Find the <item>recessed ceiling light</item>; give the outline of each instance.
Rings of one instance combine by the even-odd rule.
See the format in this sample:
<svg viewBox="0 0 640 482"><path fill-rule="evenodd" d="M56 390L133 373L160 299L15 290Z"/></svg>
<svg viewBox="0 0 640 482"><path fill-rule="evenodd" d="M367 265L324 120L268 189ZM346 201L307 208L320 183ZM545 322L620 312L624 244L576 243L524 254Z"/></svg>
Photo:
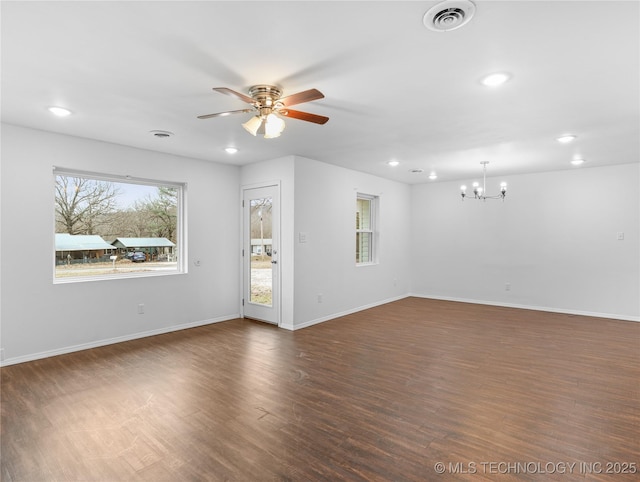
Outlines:
<svg viewBox="0 0 640 482"><path fill-rule="evenodd" d="M585 159L577 157L570 161L572 165L577 166L583 164L585 161Z"/></svg>
<svg viewBox="0 0 640 482"><path fill-rule="evenodd" d="M238 149L234 147L227 147L223 150L229 154L234 154L238 152Z"/></svg>
<svg viewBox="0 0 640 482"><path fill-rule="evenodd" d="M50 106L52 107L48 107L49 112L59 117L64 117L69 116L72 112L68 109L62 107L56 106Z"/></svg>
<svg viewBox="0 0 640 482"><path fill-rule="evenodd" d="M437 174L435 172L431 172L429 176L430 181L431 180L433 180L437 179Z"/></svg>
<svg viewBox="0 0 640 482"><path fill-rule="evenodd" d="M577 136L572 134L565 134L561 136L556 138L557 141L564 144L569 143L576 139Z"/></svg>
<svg viewBox="0 0 640 482"><path fill-rule="evenodd" d="M395 160L393 160L386 163L389 164L387 165L394 167L399 165L399 161Z"/></svg>
<svg viewBox="0 0 640 482"><path fill-rule="evenodd" d="M155 137L164 139L167 138L174 136L174 133L168 131L158 130L153 130L149 132Z"/></svg>
<svg viewBox="0 0 640 482"><path fill-rule="evenodd" d="M491 87L496 87L501 85L505 83L513 77L509 73L503 72L496 72L498 73L493 73L486 76L482 78L481 82L484 86Z"/></svg>

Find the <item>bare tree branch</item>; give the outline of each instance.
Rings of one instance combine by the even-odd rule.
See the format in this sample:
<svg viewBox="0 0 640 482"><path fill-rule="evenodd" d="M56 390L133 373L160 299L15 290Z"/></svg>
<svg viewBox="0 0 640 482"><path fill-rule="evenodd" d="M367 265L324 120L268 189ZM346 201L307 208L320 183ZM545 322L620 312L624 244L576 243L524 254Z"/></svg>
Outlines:
<svg viewBox="0 0 640 482"><path fill-rule="evenodd" d="M108 216L116 210L116 202L119 191L112 182L75 177L61 176L56 176L55 196L56 216L56 231L71 234L96 234L98 227L108 222Z"/></svg>

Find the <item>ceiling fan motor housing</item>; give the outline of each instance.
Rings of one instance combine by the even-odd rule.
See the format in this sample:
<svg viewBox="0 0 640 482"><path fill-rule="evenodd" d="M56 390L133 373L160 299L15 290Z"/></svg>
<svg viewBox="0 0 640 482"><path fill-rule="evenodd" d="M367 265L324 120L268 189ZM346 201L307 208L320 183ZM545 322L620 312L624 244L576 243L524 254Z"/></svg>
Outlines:
<svg viewBox="0 0 640 482"><path fill-rule="evenodd" d="M259 84L251 87L249 91L250 96L257 101L260 105L260 107L273 107L282 94L282 90L275 86L263 84Z"/></svg>

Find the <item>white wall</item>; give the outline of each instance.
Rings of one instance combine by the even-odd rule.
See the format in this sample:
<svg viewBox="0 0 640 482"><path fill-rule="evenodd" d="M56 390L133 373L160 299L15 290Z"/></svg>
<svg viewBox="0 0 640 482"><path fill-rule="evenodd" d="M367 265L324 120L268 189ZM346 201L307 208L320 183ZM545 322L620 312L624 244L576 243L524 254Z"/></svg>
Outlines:
<svg viewBox="0 0 640 482"><path fill-rule="evenodd" d="M333 317L406 296L410 285L410 272L408 261L410 226L410 189L407 185L359 172L296 156L295 161L295 328L307 326ZM356 196L357 192L379 196L379 264L355 267L355 212ZM299 242L299 232L306 233L307 242ZM318 295L322 295L322 302L318 303Z"/></svg>
<svg viewBox="0 0 640 482"><path fill-rule="evenodd" d="M237 317L239 292L238 248L239 244L238 194L239 168L2 124L1 206L2 210L1 296L1 340L6 364L154 333ZM53 169L54 165L91 171L187 182L189 271L183 275L56 284L52 283L53 229ZM145 315L137 314L137 303L145 303ZM193 266L193 259L201 259L201 267Z"/></svg>
<svg viewBox="0 0 640 482"><path fill-rule="evenodd" d="M460 202L459 182L417 185L412 187L412 230L411 261L414 267L411 292L420 296L528 307L546 310L640 320L640 204L639 193L640 167L637 163L610 167L582 168L550 173L510 176L508 197L504 203L497 200L482 202L471 200ZM488 193L497 192L500 179L487 179ZM619 232L624 232L624 241L616 239ZM506 282L511 284L511 291L505 291Z"/></svg>
<svg viewBox="0 0 640 482"><path fill-rule="evenodd" d="M297 156L271 160L240 168L2 124L1 205L1 345L6 364L237 317L241 295L241 233L240 186L277 180L281 187L281 273L283 302L281 328L296 329L405 296L410 293L420 296L640 320L640 202L639 195L640 165L633 164L509 177L508 201L460 202L457 183L434 183L411 186ZM53 227L53 165L84 170L187 182L189 273L182 275L58 284L52 283ZM358 192L380 196L379 263L372 266L355 267L354 201ZM137 314L137 304L145 303L146 314ZM299 232L306 233L307 243L299 242ZM497 186L498 179L488 179L488 186ZM624 233L624 241L617 240L617 233ZM191 262L200 259L200 268Z"/></svg>
<svg viewBox="0 0 640 482"><path fill-rule="evenodd" d="M283 158L251 164L242 168L241 182L244 186L278 180L281 187L281 249L279 258L282 284L282 320L279 326L289 329L297 329L341 315L405 296L409 289L410 276L406 256L409 244L409 211L410 191L407 185L297 156ZM373 266L355 267L355 198L357 192L380 195L380 263ZM307 242L299 243L299 232L307 233ZM318 294L322 294L322 303L318 303Z"/></svg>

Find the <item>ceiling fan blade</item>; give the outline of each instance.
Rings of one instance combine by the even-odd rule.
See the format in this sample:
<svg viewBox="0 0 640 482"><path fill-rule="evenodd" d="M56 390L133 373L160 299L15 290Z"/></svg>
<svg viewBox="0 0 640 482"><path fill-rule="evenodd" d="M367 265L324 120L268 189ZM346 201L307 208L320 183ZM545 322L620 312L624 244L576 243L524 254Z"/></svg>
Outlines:
<svg viewBox="0 0 640 482"><path fill-rule="evenodd" d="M325 124L329 119L329 117L318 115L300 111L288 109L283 109L278 112L283 116L311 122L318 124Z"/></svg>
<svg viewBox="0 0 640 482"><path fill-rule="evenodd" d="M288 107L289 106L307 102L324 98L324 96L321 92L316 89L311 89L301 92L279 99L278 103L279 102Z"/></svg>
<svg viewBox="0 0 640 482"><path fill-rule="evenodd" d="M211 114L197 116L199 117L196 118L201 119L206 119L216 117L222 117L234 114L254 112L254 109L243 109L241 110L229 111Z"/></svg>
<svg viewBox="0 0 640 482"><path fill-rule="evenodd" d="M213 90L230 96L235 97L247 103L252 104L256 104L256 100L252 98L241 93L235 91L231 89L223 87L216 87L218 88L213 88Z"/></svg>

